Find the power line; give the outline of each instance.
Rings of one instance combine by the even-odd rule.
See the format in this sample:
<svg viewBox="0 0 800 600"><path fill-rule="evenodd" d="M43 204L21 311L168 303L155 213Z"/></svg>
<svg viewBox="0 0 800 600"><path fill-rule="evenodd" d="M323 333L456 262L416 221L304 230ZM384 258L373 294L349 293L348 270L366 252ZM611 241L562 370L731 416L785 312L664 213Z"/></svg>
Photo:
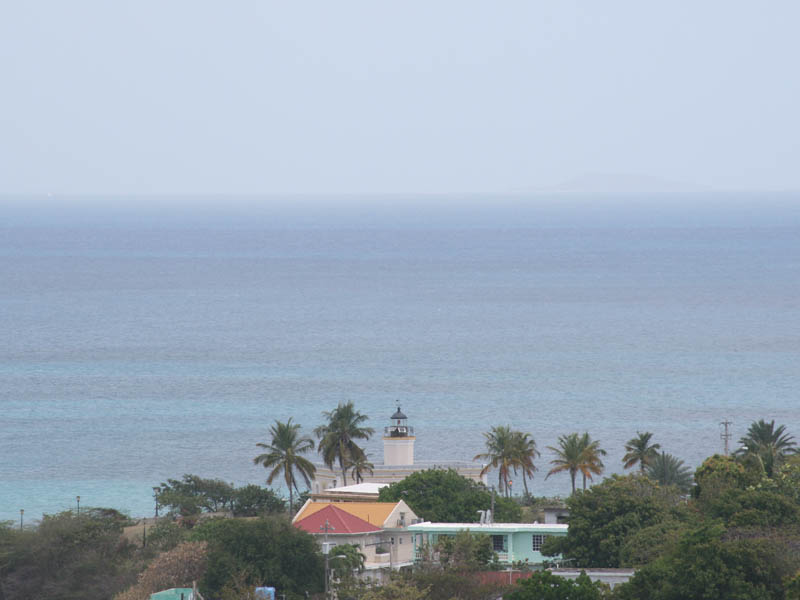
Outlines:
<svg viewBox="0 0 800 600"><path fill-rule="evenodd" d="M724 431L720 434L720 438L724 441L724 451L726 458L729 454L729 441L733 435L729 431L729 427L733 422L726 420L719 423L724 427Z"/></svg>

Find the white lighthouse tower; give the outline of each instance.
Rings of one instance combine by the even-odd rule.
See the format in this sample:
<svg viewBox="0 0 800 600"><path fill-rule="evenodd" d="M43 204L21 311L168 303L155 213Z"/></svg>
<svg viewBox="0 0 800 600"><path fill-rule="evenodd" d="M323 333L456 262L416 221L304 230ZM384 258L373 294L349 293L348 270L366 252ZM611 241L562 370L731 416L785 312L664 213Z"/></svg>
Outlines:
<svg viewBox="0 0 800 600"><path fill-rule="evenodd" d="M391 424L384 428L383 445L384 443L384 466L406 466L414 464L414 449L415 439L413 427L407 426L407 418L398 405L397 411L391 417Z"/></svg>

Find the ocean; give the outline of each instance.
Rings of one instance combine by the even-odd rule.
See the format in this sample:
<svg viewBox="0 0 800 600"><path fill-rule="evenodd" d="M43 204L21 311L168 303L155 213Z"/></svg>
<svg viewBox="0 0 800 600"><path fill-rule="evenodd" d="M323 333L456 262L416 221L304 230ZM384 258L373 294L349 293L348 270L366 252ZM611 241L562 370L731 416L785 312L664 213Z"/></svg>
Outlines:
<svg viewBox="0 0 800 600"><path fill-rule="evenodd" d="M623 443L643 430L692 468L722 448L720 421L731 420L732 448L754 419L774 419L800 436L800 194L518 195L232 198L2 198L0 211L0 520L18 520L22 508L27 522L76 506L111 506L137 516L153 513L152 486L185 473L264 484L265 470L252 462L273 421L293 418L309 434L339 402L352 400L378 432L399 403L417 432L416 453L421 461L469 460L483 449L483 433L493 425L509 425L531 433L541 452L531 490L536 495L568 495L568 475L545 476L559 434L588 431L607 450L606 473L622 472ZM366 444L373 461L383 460L379 435Z"/></svg>

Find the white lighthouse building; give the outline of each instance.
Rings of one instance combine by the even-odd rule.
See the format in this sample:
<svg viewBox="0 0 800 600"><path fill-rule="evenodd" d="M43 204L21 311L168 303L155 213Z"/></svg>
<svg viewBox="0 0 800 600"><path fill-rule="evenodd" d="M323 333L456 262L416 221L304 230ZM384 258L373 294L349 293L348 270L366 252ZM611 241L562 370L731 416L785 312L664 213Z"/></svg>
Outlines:
<svg viewBox="0 0 800 600"><path fill-rule="evenodd" d="M408 419L399 406L389 419L389 424L383 428L383 464L374 464L372 473L362 473L362 483L392 483L403 479L414 472L430 469L453 469L463 476L487 484L486 476L480 476L483 465L474 462L442 460L420 462L415 460L415 445L416 439L414 428L408 425ZM341 470L328 468L326 465L317 463L315 476L311 488L312 496L323 494L328 490L342 486L344 482ZM355 484L349 472L346 480L348 484Z"/></svg>
<svg viewBox="0 0 800 600"><path fill-rule="evenodd" d="M391 417L391 425L384 428L383 444L384 450L384 466L408 466L414 464L414 449L415 439L413 428L407 425L407 418L398 405L397 411Z"/></svg>

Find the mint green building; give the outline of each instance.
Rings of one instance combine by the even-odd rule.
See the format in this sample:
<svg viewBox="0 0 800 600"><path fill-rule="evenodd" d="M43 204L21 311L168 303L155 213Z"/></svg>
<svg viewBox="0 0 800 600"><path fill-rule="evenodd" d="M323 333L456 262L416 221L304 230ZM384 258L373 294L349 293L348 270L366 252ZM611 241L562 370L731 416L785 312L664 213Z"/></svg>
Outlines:
<svg viewBox="0 0 800 600"><path fill-rule="evenodd" d="M493 547L501 563L509 564L519 561L526 561L530 564L540 564L545 558L539 550L547 536L567 536L568 524L510 523L437 523L425 522L408 526L408 530L412 533L415 553L415 558L420 559L420 551L423 546L434 547L442 536L452 536L463 530L490 536Z"/></svg>

